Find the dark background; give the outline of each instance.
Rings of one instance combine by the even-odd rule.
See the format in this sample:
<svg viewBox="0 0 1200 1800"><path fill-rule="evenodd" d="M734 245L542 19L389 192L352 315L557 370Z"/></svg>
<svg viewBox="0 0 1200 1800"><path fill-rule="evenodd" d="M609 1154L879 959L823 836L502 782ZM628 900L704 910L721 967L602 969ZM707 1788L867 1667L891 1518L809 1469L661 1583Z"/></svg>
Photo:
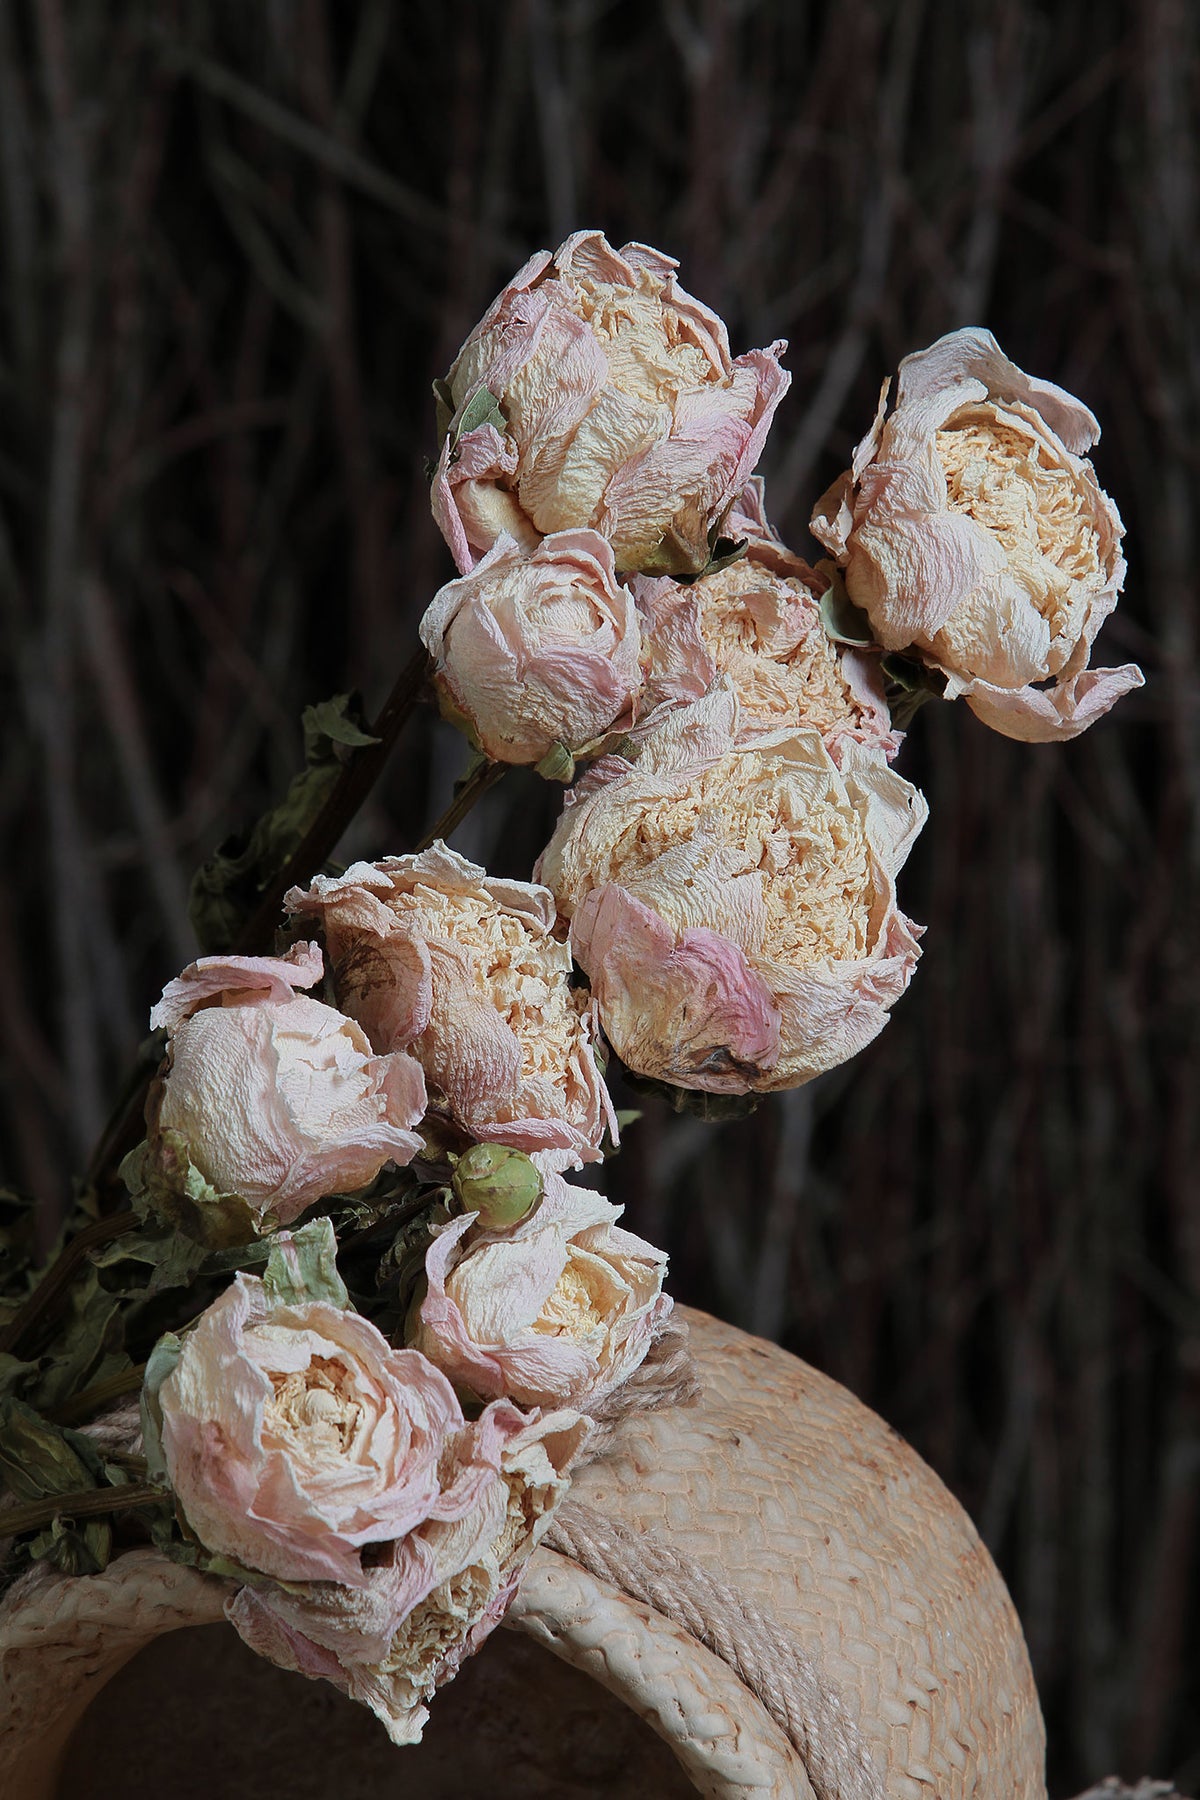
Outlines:
<svg viewBox="0 0 1200 1800"><path fill-rule="evenodd" d="M191 868L282 788L298 762L300 706L353 684L378 706L450 561L429 519L423 460L434 449L430 389L487 301L530 251L587 224L676 253L685 286L724 313L737 351L786 335L794 379L764 459L772 515L802 550L810 504L844 463L898 357L960 323L988 324L1018 363L1081 394L1105 426L1096 466L1129 525L1127 596L1101 642L1102 660L1142 660L1148 684L1077 744L1021 747L986 732L962 706L925 709L899 763L927 791L933 814L900 885L904 909L929 925L922 967L883 1038L850 1066L719 1128L648 1108L607 1177L632 1226L671 1248L674 1293L783 1342L854 1388L911 1439L966 1503L1004 1569L1025 1624L1048 1715L1056 1789L1070 1792L1114 1768L1200 1784L1200 1219L1197 1148L1200 710L1194 655L1199 523L1194 503L1200 399L1197 9L1185 0L728 0L414 2L13 0L0 6L0 544L6 754L0 779L0 1046L7 1177L59 1213L164 981L195 953L185 908ZM426 715L413 725L341 854L403 850L445 803L465 750ZM526 875L553 819L554 794L519 774L492 794L454 841L498 872Z"/></svg>

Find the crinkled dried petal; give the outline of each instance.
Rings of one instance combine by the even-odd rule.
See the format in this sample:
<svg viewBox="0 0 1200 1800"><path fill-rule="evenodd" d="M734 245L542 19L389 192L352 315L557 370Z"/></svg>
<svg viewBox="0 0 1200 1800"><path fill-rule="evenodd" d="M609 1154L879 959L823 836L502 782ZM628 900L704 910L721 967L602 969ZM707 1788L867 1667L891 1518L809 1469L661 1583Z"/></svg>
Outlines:
<svg viewBox="0 0 1200 1800"><path fill-rule="evenodd" d="M1084 456L1100 435L1089 409L1059 387L1027 376L1003 354L990 333L970 328L949 335L901 364L895 411L877 422L856 451L852 469L819 502L811 527L844 566L847 593L867 613L879 644L918 656L946 677L946 697L972 693L978 716L1009 735L1040 741L1077 734L1141 679L1133 665L1084 680L1088 651L1124 580L1120 517Z"/></svg>
<svg viewBox="0 0 1200 1800"><path fill-rule="evenodd" d="M291 1222L306 1206L328 1194L354 1191L372 1182L387 1161L406 1165L422 1146L414 1130L426 1110L424 1076L415 1060L403 1054L376 1056L359 1025L332 1008L295 991L321 980L325 962L316 944L296 944L285 958L211 957L201 959L168 985L151 1019L170 1028L167 1062L147 1109L148 1143L143 1173L149 1190L169 1211L173 1192L215 1215L217 1203L235 1198L244 1202L257 1226Z"/></svg>
<svg viewBox="0 0 1200 1800"><path fill-rule="evenodd" d="M354 865L340 878L317 877L307 890L293 889L284 902L294 912L322 920L339 999L379 1049L408 1048L424 1068L433 1100L477 1140L507 1143L522 1150L564 1149L580 1160L595 1160L615 1117L593 1053L593 1027L588 1000L571 986L571 952L554 936L554 897L535 884L498 880L439 843L418 855Z"/></svg>
<svg viewBox="0 0 1200 1800"><path fill-rule="evenodd" d="M206 1548L284 1581L315 1580L362 1586L361 1545L404 1536L429 1520L461 1518L475 1505L494 1469L471 1459L461 1410L446 1377L415 1350L395 1350L369 1320L323 1301L273 1306L261 1280L241 1274L185 1337L177 1364L158 1389L162 1448L172 1488L189 1524Z"/></svg>
<svg viewBox="0 0 1200 1800"><path fill-rule="evenodd" d="M536 764L558 744L577 750L630 716L641 686L639 622L631 593L616 580L611 547L597 532L577 531L552 534L527 554L504 535L471 573L441 588L421 621L420 634L435 663L435 681L455 723L466 720L478 746L497 762Z"/></svg>
<svg viewBox="0 0 1200 1800"><path fill-rule="evenodd" d="M633 766L611 757L572 797L538 868L569 918L575 955L593 983L603 1028L619 1055L639 1073L714 1092L741 1092L791 1086L843 1060L877 1033L916 964L916 932L896 909L895 878L927 813L921 794L889 769L878 750L850 743L841 774L814 730L786 729L737 735L738 713L731 690L720 685L701 702L672 711L648 738Z"/></svg>
<svg viewBox="0 0 1200 1800"><path fill-rule="evenodd" d="M420 1307L416 1344L460 1386L485 1397L507 1394L523 1405L590 1405L626 1380L643 1359L671 1303L662 1292L667 1257L645 1241L615 1226L620 1211L591 1191L572 1186L547 1169L542 1204L518 1229L502 1234L481 1232L470 1214L443 1228L426 1255L428 1292Z"/></svg>
<svg viewBox="0 0 1200 1800"><path fill-rule="evenodd" d="M150 1016L151 1029L173 1029L200 1008L220 999L223 1004L249 1005L259 1001L287 1001L296 991L312 988L323 978L324 962L319 946L314 943L296 943L280 958L223 955L206 956L195 961L165 987Z"/></svg>
<svg viewBox="0 0 1200 1800"><path fill-rule="evenodd" d="M433 482L434 514L464 574L502 530L527 545L531 530L541 535L589 527L611 539L620 569L697 570L707 561L709 540L761 454L772 414L790 380L777 361L783 344L731 360L725 328L719 318L676 285L674 261L641 244L615 250L598 231L574 233L554 255L531 259L495 301L454 362L448 382L457 409ZM466 411L482 388L494 397L506 422L503 434L492 421L462 432Z"/></svg>

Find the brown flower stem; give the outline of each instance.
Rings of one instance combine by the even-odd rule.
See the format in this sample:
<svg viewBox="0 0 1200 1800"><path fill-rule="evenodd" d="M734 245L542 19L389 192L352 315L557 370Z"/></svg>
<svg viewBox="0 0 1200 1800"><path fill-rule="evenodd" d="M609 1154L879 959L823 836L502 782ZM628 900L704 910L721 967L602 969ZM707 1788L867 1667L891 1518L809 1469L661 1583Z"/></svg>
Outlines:
<svg viewBox="0 0 1200 1800"><path fill-rule="evenodd" d="M66 1426L73 1426L103 1408L108 1402L141 1390L146 1365L142 1363L95 1383L46 1411L46 1415L52 1422Z"/></svg>
<svg viewBox="0 0 1200 1800"><path fill-rule="evenodd" d="M139 1222L137 1215L130 1209L93 1222L78 1233L64 1248L10 1322L0 1333L0 1354L13 1352L37 1324L49 1318L61 1307L70 1283L89 1251L136 1227Z"/></svg>
<svg viewBox="0 0 1200 1800"><path fill-rule="evenodd" d="M462 822L479 799L504 776L509 765L482 759L473 766L468 773L456 786L454 797L450 804L418 845L418 850L423 851L439 838L447 839Z"/></svg>
<svg viewBox="0 0 1200 1800"><path fill-rule="evenodd" d="M290 887L309 880L326 861L376 781L402 729L418 701L427 675L430 659L422 647L401 672L370 733L378 741L352 752L316 819L287 863L263 894L257 908L232 947L237 954L258 954L271 949L284 895Z"/></svg>
<svg viewBox="0 0 1200 1800"><path fill-rule="evenodd" d="M141 1482L122 1487L90 1488L47 1497L24 1506L0 1511L0 1536L11 1537L49 1524L60 1515L75 1520L162 1504L167 1497L164 1488Z"/></svg>

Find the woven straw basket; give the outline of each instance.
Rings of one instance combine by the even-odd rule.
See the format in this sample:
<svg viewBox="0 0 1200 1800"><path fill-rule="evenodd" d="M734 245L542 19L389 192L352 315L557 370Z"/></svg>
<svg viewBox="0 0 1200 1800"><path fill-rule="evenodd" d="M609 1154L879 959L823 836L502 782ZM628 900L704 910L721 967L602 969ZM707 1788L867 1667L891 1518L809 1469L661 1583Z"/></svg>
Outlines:
<svg viewBox="0 0 1200 1800"><path fill-rule="evenodd" d="M777 1348L691 1312L692 1345L703 1387L698 1404L638 1415L621 1425L611 1450L579 1475L550 1540L535 1553L507 1624L523 1638L500 1632L437 1699L423 1745L396 1752L373 1719L322 1683L310 1684L251 1658L221 1619L223 1588L142 1549L125 1554L95 1579L28 1576L0 1610L0 1793L8 1800L140 1800L143 1793L212 1800L471 1796L533 1800L664 1800L694 1792L735 1800L1043 1800L1043 1729L1020 1627L997 1571L961 1508L905 1442L843 1389Z"/></svg>

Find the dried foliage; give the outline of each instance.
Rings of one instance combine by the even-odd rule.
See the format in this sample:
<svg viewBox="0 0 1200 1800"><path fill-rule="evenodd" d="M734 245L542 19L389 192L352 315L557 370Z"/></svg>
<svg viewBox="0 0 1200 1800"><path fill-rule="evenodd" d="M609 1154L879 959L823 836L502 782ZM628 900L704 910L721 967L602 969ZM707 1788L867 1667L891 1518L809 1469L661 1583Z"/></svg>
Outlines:
<svg viewBox="0 0 1200 1800"><path fill-rule="evenodd" d="M1200 1781L1200 1542L1200 995L1200 698L1196 686L1196 417L1200 410L1197 13L1183 0L842 0L515 0L487 7L283 0L259 8L214 0L18 0L0 10L0 557L8 743L0 785L0 1016L8 1174L55 1214L109 1107L162 982L194 953L186 911L191 870L284 790L300 763L299 709L355 682L378 706L449 563L429 519L424 459L434 447L430 383L524 253L587 223L679 253L686 285L730 319L736 348L789 336L795 384L776 424L766 468L772 512L803 550L806 513L869 418L879 380L905 352L962 323L988 324L1015 360L1081 394L1106 425L1096 466L1130 526L1131 579L1105 653L1145 664L1149 685L1078 744L1033 751L991 735L960 707L923 709L900 760L933 806L901 898L930 927L922 969L882 1039L854 1063L735 1122L675 1118L653 1098L607 1176L633 1227L673 1249L673 1291L784 1342L848 1383L908 1435L971 1507L1013 1586L1043 1687L1062 1792L1118 1767ZM412 727L342 852L410 848L449 795L461 750L429 712ZM526 875L552 824L553 794L520 771L491 793L455 839L498 873Z"/></svg>

